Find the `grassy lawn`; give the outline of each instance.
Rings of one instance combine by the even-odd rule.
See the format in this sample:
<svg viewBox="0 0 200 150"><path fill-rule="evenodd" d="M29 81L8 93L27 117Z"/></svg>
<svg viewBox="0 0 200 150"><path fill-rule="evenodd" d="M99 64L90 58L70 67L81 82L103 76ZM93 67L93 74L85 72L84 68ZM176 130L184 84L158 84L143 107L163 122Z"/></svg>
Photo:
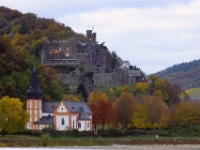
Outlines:
<svg viewBox="0 0 200 150"><path fill-rule="evenodd" d="M52 147L61 146L92 146L96 145L101 146L116 144L127 145L150 144L200 144L200 137L174 137L158 136L158 138L154 135L143 135L139 136L135 136L115 137L76 137L70 136L52 137L48 144L48 146ZM4 138L0 137L0 147L34 147L32 146L40 147L42 146L41 139L40 137L24 135L6 135Z"/></svg>

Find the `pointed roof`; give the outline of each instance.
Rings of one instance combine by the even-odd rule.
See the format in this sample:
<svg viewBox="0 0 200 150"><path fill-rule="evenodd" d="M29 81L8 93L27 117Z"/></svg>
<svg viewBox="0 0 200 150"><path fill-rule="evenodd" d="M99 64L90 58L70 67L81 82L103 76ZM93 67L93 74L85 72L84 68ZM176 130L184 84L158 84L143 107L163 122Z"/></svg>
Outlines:
<svg viewBox="0 0 200 150"><path fill-rule="evenodd" d="M42 92L39 85L37 75L36 68L34 65L34 68L33 68L31 77L28 89L27 88L26 95L27 99L32 99L30 98L37 99L42 99Z"/></svg>

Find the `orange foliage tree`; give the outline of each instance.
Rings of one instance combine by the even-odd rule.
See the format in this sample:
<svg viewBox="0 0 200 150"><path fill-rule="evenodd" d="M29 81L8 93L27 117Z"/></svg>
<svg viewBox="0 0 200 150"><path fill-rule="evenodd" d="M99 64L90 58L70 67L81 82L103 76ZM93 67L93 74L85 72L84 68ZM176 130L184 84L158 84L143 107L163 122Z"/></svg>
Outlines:
<svg viewBox="0 0 200 150"><path fill-rule="evenodd" d="M89 108L90 106L90 108L93 113L93 120L92 118L93 124L97 125L95 124L101 124L104 129L105 125L111 123L115 118L117 114L116 113L112 107L112 105L110 101L101 99L96 102L90 103Z"/></svg>

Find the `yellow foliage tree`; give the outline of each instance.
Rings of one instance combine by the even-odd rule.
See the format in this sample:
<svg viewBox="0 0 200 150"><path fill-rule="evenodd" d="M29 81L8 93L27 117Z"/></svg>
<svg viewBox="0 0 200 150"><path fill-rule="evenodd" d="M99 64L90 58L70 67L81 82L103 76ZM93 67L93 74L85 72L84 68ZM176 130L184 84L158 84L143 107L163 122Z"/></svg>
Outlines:
<svg viewBox="0 0 200 150"><path fill-rule="evenodd" d="M150 84L147 82L139 82L135 84L133 90L135 95L140 94L144 94L148 93L150 88Z"/></svg>
<svg viewBox="0 0 200 150"><path fill-rule="evenodd" d="M116 92L112 89L114 88L109 88L109 93L110 95L114 95L115 93Z"/></svg>
<svg viewBox="0 0 200 150"><path fill-rule="evenodd" d="M99 101L100 99L107 100L108 100L107 95L106 94L101 92L102 91L93 91L90 95L88 99L88 104L90 104L90 103Z"/></svg>
<svg viewBox="0 0 200 150"><path fill-rule="evenodd" d="M15 34L11 42L11 44L13 47L18 46L24 46L28 39L28 36L26 35Z"/></svg>
<svg viewBox="0 0 200 150"><path fill-rule="evenodd" d="M1 99L0 100L0 127L2 135L3 137L5 133L5 132L12 133L22 130L25 125L27 122L29 118L29 114L24 110L23 109L23 103L19 101L21 100L18 98L11 98L7 96L6 96Z"/></svg>
<svg viewBox="0 0 200 150"><path fill-rule="evenodd" d="M121 94L114 103L114 108L117 112L119 117L119 121L122 125L123 128L127 128L129 123L131 123L132 119L133 116L136 109L137 103L134 99L130 93L125 93L125 92Z"/></svg>
<svg viewBox="0 0 200 150"><path fill-rule="evenodd" d="M172 123L174 123L178 125L188 125L189 123L194 121L195 120L196 120L198 114L197 107L196 108L195 103L183 101L182 101L175 106L173 108L171 112L172 113L171 115L171 119Z"/></svg>
<svg viewBox="0 0 200 150"><path fill-rule="evenodd" d="M169 123L169 111L167 106L163 101L161 98L153 96L149 96L145 98L142 104L137 107L136 112L133 117L132 122L133 120L133 125L138 128L159 128L166 127Z"/></svg>
<svg viewBox="0 0 200 150"><path fill-rule="evenodd" d="M65 94L63 98L65 100L76 102L80 102L80 99L74 95L67 95Z"/></svg>
<svg viewBox="0 0 200 150"><path fill-rule="evenodd" d="M144 107L143 107L140 105L138 105L136 109L136 111L133 116L133 121L132 119L134 127L141 129L148 127L147 126L147 118Z"/></svg>

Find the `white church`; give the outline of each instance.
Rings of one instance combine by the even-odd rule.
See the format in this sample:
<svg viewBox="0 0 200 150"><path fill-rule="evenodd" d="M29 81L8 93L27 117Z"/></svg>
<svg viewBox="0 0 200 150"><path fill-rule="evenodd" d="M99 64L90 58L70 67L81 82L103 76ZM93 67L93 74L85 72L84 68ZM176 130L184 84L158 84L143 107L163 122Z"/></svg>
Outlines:
<svg viewBox="0 0 200 150"><path fill-rule="evenodd" d="M91 111L85 102L73 102L65 100L61 100L60 102L43 102L42 97L42 92L39 85L35 66L34 66L31 77L30 83L27 91L26 92L26 102L27 104L26 109L29 114L30 114L30 118L26 125L25 129L41 130L46 127L53 126L55 130L62 130L62 131L66 130L77 129L80 131L87 131L92 130L92 113Z"/></svg>

